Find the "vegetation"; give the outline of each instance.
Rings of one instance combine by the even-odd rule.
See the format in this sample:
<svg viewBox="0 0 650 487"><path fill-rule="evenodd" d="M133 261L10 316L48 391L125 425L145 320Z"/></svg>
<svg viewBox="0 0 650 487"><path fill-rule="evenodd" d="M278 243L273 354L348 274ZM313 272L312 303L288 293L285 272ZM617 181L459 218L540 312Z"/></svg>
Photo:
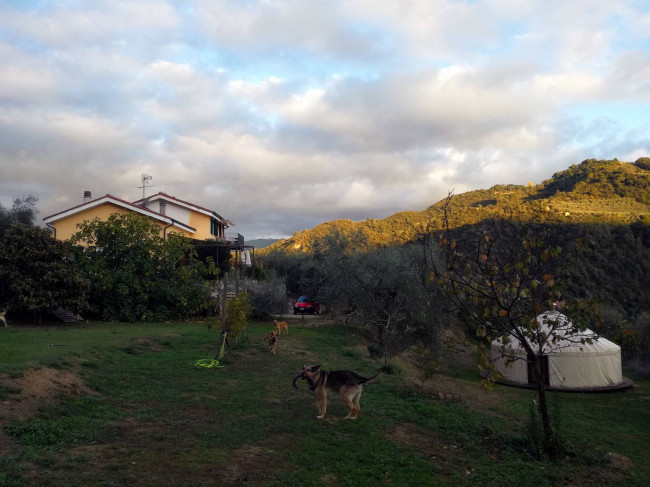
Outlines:
<svg viewBox="0 0 650 487"><path fill-rule="evenodd" d="M471 238L482 233L486 221L501 219L531 223L538 234L545 234L549 245L568 249L579 238L588 249L574 260L567 286L575 296L585 298L599 295L605 304L631 323L646 309L650 298L650 172L646 167L648 158L640 158L633 164L621 162L587 160L555 175L538 186L497 185L489 189L457 194L448 205L453 215L449 225L458 231L458 240ZM304 288L310 284L317 289L318 283L310 278L310 273L297 271L311 266L309 256L317 254L319 243L330 233L338 233L353 240L360 234L364 236L363 241L374 247L398 246L416 241L423 235L441 231L445 225L444 200L420 212L401 212L384 219L358 222L346 220L323 223L311 230L302 231L257 253L267 268L281 269L288 283Z"/></svg>
<svg viewBox="0 0 650 487"><path fill-rule="evenodd" d="M640 159L634 164L621 163L617 159L606 161L600 161L592 159L584 160L580 165L574 165L564 171L555 174L551 180L544 182L544 189L537 194L541 197L547 197L556 195L560 193L572 193L572 195L606 199L616 196L622 198L628 198L647 205L650 204L650 173L647 168L647 164L644 159Z"/></svg>
<svg viewBox="0 0 650 487"><path fill-rule="evenodd" d="M253 281L249 289L250 299L253 310L252 316L258 319L268 319L273 315L282 315L288 312L287 307L288 303L285 282L274 273L272 273L263 280Z"/></svg>
<svg viewBox="0 0 650 487"><path fill-rule="evenodd" d="M43 313L62 307L78 313L87 309L87 300L90 284L71 258L72 248L69 243L54 240L48 232L39 228L16 223L9 227L0 239L0 309L9 309L16 315L25 314L34 315L39 323Z"/></svg>
<svg viewBox="0 0 650 487"><path fill-rule="evenodd" d="M360 420L343 421L347 409L337 397L331 398L326 419L318 422L311 392L291 389L291 379L305 362L322 363L326 369L346 368L369 376L382 364L358 352L367 344L355 337L343 338L343 327L319 317L303 321L289 317L291 333L278 342L278 355L269 354L263 339L269 324L255 323L223 362L225 368L197 369L192 365L199 358L213 355L220 342L218 331L210 331L201 323L91 324L44 330L18 326L4 331L0 346L0 371L3 382L18 381L24 390L6 389L6 401L24 411L31 405L26 380L37 366L43 375L52 370L61 377L82 377L86 387L65 388L34 412L21 418L0 417L0 485L17 487L78 485L95 486L263 485L268 486L363 486L385 484L400 486L438 485L442 486L571 485L645 486L650 480L650 425L647 421L647 382L641 381L633 391L606 395L564 394L559 397L570 451L556 463L539 462L533 454L525 433L534 392L500 386L495 394L481 390L473 365L451 354L442 361L441 372L421 386L401 361L402 374L383 375L380 381L364 388ZM630 468L616 468L605 459L610 451L631 459ZM41 381L41 393L57 383Z"/></svg>
<svg viewBox="0 0 650 487"><path fill-rule="evenodd" d="M419 342L434 350L443 315L433 301L435 291L426 281L422 254L416 246L392 247L373 249L362 233L351 239L337 233L328 236L319 243L312 270L315 280L320 282L318 295L336 311L343 310L348 312L348 321L366 332L366 336L379 346L386 364L388 358Z"/></svg>
<svg viewBox="0 0 650 487"><path fill-rule="evenodd" d="M252 313L252 308L249 295L246 293L240 293L227 303L225 322L226 329L229 335L234 339L235 343L244 335L248 326L248 321Z"/></svg>
<svg viewBox="0 0 650 487"><path fill-rule="evenodd" d="M539 210L543 210L543 222L557 224L580 224L605 223L615 225L628 225L643 221L647 227L650 217L650 172L647 168L649 158L640 158L633 164L616 161L600 161L589 159L558 173L538 186L496 185L489 189L471 191L457 195L451 205L455 215L454 226L473 225L487 218L514 216L521 221L528 221L539 216ZM310 253L314 251L315 243L328 234L334 232L350 235L361 232L372 245L381 246L404 244L417 239L418 235L442 229L444 221L443 211L445 199L422 211L400 212L380 220L370 219L364 221L338 220L321 224L312 229L298 232L288 239L282 240L258 252L261 256L282 250L295 253Z"/></svg>
<svg viewBox="0 0 650 487"><path fill-rule="evenodd" d="M12 208L5 208L0 204L0 238L4 235L13 224L20 224L29 226L33 226L37 211L36 208L37 198L31 195L27 196L27 197L14 199Z"/></svg>
<svg viewBox="0 0 650 487"><path fill-rule="evenodd" d="M216 272L213 262L209 259L207 265L198 259L194 248L188 239L172 233L165 238L160 236L160 228L148 219L135 214L113 214L105 221L95 220L83 222L72 240L77 246L77 262L91 283L90 300L92 314L104 320L133 321L150 321L182 316L190 316L207 307L210 299L210 289L204 280Z"/></svg>

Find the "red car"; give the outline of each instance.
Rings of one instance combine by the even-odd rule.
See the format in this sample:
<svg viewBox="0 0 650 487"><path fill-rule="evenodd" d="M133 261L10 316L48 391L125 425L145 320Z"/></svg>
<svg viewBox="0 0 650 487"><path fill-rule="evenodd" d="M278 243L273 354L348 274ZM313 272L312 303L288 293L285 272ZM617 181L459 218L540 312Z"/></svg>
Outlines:
<svg viewBox="0 0 650 487"><path fill-rule="evenodd" d="M308 296L300 296L294 305L294 315L301 314L319 314L320 310L320 304L314 301L312 297Z"/></svg>

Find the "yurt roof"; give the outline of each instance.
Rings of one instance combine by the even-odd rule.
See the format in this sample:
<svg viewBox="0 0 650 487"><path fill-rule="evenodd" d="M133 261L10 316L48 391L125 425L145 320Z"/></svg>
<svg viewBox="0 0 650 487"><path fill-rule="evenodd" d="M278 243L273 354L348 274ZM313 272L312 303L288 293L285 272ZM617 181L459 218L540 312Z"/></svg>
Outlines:
<svg viewBox="0 0 650 487"><path fill-rule="evenodd" d="M585 354L606 355L620 353L620 347L604 337L596 337L593 331L587 329L577 332L572 331L573 326L569 319L558 311L544 312L536 317L541 331L555 335L555 344L550 337L544 347L544 353L550 355L560 354L564 356L581 355ZM508 346L514 350L524 350L519 341L511 336ZM500 347L503 342L499 339L493 340L493 346ZM533 350L537 350L537 344L532 343Z"/></svg>

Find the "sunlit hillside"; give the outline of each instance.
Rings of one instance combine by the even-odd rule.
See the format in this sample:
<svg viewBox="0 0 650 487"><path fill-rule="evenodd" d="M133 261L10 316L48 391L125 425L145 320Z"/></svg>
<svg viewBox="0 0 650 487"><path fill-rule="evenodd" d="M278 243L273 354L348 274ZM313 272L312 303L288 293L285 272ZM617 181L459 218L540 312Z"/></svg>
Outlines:
<svg viewBox="0 0 650 487"><path fill-rule="evenodd" d="M635 223L650 225L650 158L641 158L633 163L623 162L617 160L601 161L590 159L555 174L551 178L536 185L530 183L526 186L512 185L497 185L492 188L472 191L452 196L449 205L451 226L458 226L477 223L487 218L504 217L525 221L534 220L543 223L566 224L581 224L604 223L629 225ZM421 211L409 211L399 212L383 219L368 219L363 221L337 220L323 223L311 229L301 231L262 250L268 252L283 250L290 252L312 252L315 242L334 230L350 235L359 232L365 235L370 243L379 246L404 244L415 239L420 234L440 229L443 223L443 209L446 203L445 199Z"/></svg>

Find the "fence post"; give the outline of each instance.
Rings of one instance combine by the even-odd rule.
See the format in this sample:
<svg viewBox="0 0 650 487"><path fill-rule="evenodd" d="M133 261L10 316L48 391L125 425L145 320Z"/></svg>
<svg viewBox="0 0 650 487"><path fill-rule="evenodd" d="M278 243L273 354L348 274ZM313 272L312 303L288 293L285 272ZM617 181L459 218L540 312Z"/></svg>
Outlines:
<svg viewBox="0 0 650 487"><path fill-rule="evenodd" d="M228 272L224 273L223 285L223 289L221 299L221 328L223 332L225 329L226 317L227 295L227 290Z"/></svg>

